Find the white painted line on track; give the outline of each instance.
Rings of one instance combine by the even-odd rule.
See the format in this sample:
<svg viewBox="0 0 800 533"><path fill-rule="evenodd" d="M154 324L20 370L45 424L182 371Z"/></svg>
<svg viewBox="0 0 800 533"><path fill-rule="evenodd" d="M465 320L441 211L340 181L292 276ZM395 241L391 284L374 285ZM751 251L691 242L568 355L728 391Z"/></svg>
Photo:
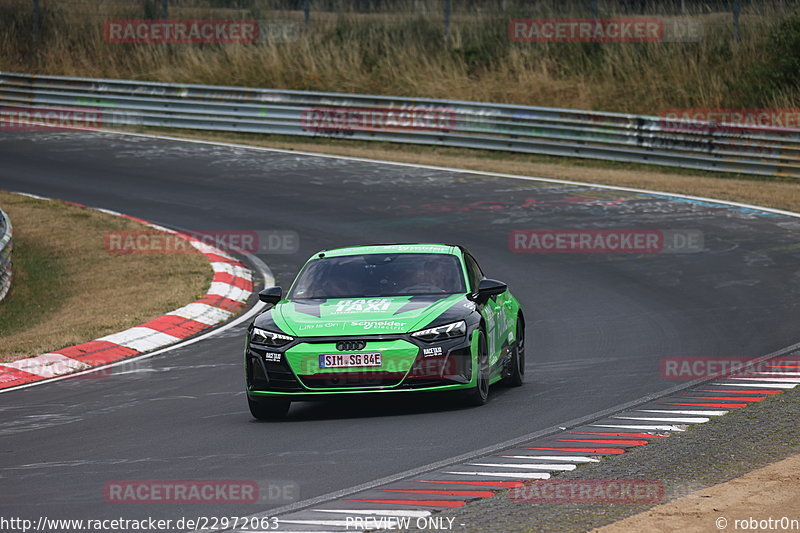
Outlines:
<svg viewBox="0 0 800 533"><path fill-rule="evenodd" d="M734 380L751 381L759 381L769 383L791 383L800 384L800 377L796 378L782 378L778 377L768 378L761 378L739 377L734 377L730 378Z"/></svg>
<svg viewBox="0 0 800 533"><path fill-rule="evenodd" d="M314 512L331 513L360 515L379 515L386 516L409 517L416 517L418 518L430 516L432 514L430 511L418 510L380 510L376 509L372 510L358 509L310 509L309 511Z"/></svg>
<svg viewBox="0 0 800 533"><path fill-rule="evenodd" d="M573 464L551 464L517 463L466 463L470 466L494 467L513 468L538 470L561 471L570 471L578 468Z"/></svg>
<svg viewBox="0 0 800 533"><path fill-rule="evenodd" d="M49 201L54 201L54 199L41 196L30 193L20 192L16 193L22 195L35 199Z"/></svg>
<svg viewBox="0 0 800 533"><path fill-rule="evenodd" d="M551 476L547 473L520 473L498 472L481 472L468 471L464 472L444 472L447 474L477 476L496 477L514 479L549 479Z"/></svg>
<svg viewBox="0 0 800 533"><path fill-rule="evenodd" d="M739 387L762 388L790 389L792 389L797 385L782 383L761 384L745 383L722 383L716 382L718 383L711 383L711 385L716 386L730 386Z"/></svg>
<svg viewBox="0 0 800 533"><path fill-rule="evenodd" d="M685 431L685 429L670 425L619 425L597 424L591 424L592 427L608 428L629 429L644 431L671 431L680 432Z"/></svg>
<svg viewBox="0 0 800 533"><path fill-rule="evenodd" d="M563 461L570 461L580 463L599 462L599 459L582 456L540 456L518 455L503 455L499 457L510 458L529 459Z"/></svg>
<svg viewBox="0 0 800 533"><path fill-rule="evenodd" d="M354 521L344 520L315 520L311 519L307 520L299 519L284 519L286 520L279 519L277 524L293 524L302 525L343 527L349 529L375 529L374 524L368 525L363 524L357 525L352 522Z"/></svg>
<svg viewBox="0 0 800 533"><path fill-rule="evenodd" d="M655 422L667 422L684 424L697 423L704 423L709 421L709 418L701 417L684 418L660 417L642 417L620 416L612 416L613 419L642 421Z"/></svg>
<svg viewBox="0 0 800 533"><path fill-rule="evenodd" d="M681 410L664 410L650 409L648 410L637 410L637 412L670 414L689 415L712 416L720 416L730 412L726 410L714 411Z"/></svg>

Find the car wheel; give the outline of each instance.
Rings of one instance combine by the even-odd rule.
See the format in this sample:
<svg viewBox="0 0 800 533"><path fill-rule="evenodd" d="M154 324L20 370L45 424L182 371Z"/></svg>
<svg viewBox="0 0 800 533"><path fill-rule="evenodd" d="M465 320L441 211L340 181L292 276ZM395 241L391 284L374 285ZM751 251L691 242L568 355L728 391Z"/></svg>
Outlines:
<svg viewBox="0 0 800 533"><path fill-rule="evenodd" d="M465 405L478 406L485 404L488 400L490 375L489 358L484 332L479 330L477 370L478 374L475 386L465 393Z"/></svg>
<svg viewBox="0 0 800 533"><path fill-rule="evenodd" d="M291 401L280 398L266 398L254 399L248 396L248 403L249 409L253 417L260 420L277 420L285 417L290 407Z"/></svg>
<svg viewBox="0 0 800 533"><path fill-rule="evenodd" d="M525 368L525 339L524 324L521 318L518 318L516 328L517 339L513 350L513 354L508 364L506 372L503 381L504 384L514 387L521 386L523 383Z"/></svg>

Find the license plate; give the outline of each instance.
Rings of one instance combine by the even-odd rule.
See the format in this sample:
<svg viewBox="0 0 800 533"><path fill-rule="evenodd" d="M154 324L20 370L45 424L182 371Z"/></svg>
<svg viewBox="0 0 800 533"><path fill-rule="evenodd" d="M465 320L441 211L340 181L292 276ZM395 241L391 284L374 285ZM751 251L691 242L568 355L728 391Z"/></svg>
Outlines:
<svg viewBox="0 0 800 533"><path fill-rule="evenodd" d="M382 362L382 357L380 353L354 353L352 354L323 354L319 355L319 367L324 368L366 367L374 367L381 366Z"/></svg>

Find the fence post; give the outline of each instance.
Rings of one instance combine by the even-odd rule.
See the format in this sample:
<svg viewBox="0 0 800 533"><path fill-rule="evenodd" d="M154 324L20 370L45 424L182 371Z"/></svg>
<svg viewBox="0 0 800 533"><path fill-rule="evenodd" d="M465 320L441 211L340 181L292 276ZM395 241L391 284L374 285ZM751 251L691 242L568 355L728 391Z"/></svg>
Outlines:
<svg viewBox="0 0 800 533"><path fill-rule="evenodd" d="M168 19L168 1L170 0L162 0L162 16L161 18L165 20Z"/></svg>
<svg viewBox="0 0 800 533"><path fill-rule="evenodd" d="M738 43L740 40L740 24L741 4L741 0L733 0L733 34L734 42Z"/></svg>
<svg viewBox="0 0 800 533"><path fill-rule="evenodd" d="M444 6L444 37L445 41L449 40L450 32L450 28L451 8L452 8L451 4L451 0L443 0Z"/></svg>
<svg viewBox="0 0 800 533"><path fill-rule="evenodd" d="M310 18L310 1L312 0L304 0L303 12L304 18L304 26L307 30L308 29Z"/></svg>
<svg viewBox="0 0 800 533"><path fill-rule="evenodd" d="M599 17L599 11L598 0L592 0L591 3L591 8L592 18L595 22Z"/></svg>
<svg viewBox="0 0 800 533"><path fill-rule="evenodd" d="M34 49L37 45L39 40L40 30L40 7L39 0L33 0L33 14L32 37Z"/></svg>

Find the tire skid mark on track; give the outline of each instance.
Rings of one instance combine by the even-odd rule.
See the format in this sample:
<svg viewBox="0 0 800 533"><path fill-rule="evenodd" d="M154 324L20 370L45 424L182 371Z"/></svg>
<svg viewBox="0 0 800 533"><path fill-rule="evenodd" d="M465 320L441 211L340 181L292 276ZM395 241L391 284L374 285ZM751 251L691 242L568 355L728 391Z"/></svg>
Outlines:
<svg viewBox="0 0 800 533"><path fill-rule="evenodd" d="M204 330L228 320L245 307L253 291L253 272L231 255L193 237L135 217L106 209L92 207L67 200L68 204L132 220L152 228L182 237L207 258L214 274L205 296L196 301L140 325L84 343L64 348L53 352L8 363L0 363L0 391L6 391L33 383L89 370L178 343ZM41 196L25 193L18 193L36 199L51 200Z"/></svg>
<svg viewBox="0 0 800 533"><path fill-rule="evenodd" d="M426 473L424 478L399 480L283 515L279 514L279 527L274 531L298 533L309 527L324 527L326 531L342 531L364 529L380 529L378 518L385 517L384 526L393 520L391 529L396 529L397 519L409 512L426 513L431 516L467 505L470 501L494 496L500 491L518 488L557 476L559 472L570 471L581 465L596 462L602 458L626 453L635 448L658 442L695 424L703 424L729 412L778 394L796 386L800 380L787 383L784 378L769 376L754 376L754 372L746 375L728 376L696 384L690 388L602 418L595 421L545 436L493 454L451 465ZM784 364L797 355L785 355L772 360L777 365ZM403 494L403 499L388 499L386 493ZM357 521L356 516L371 516L369 521ZM685 405L703 407L703 410L687 410ZM347 518L330 520L331 513ZM750 384L733 381L742 379L754 380ZM714 399L713 403L701 402L705 398ZM745 384L741 391L734 388Z"/></svg>

